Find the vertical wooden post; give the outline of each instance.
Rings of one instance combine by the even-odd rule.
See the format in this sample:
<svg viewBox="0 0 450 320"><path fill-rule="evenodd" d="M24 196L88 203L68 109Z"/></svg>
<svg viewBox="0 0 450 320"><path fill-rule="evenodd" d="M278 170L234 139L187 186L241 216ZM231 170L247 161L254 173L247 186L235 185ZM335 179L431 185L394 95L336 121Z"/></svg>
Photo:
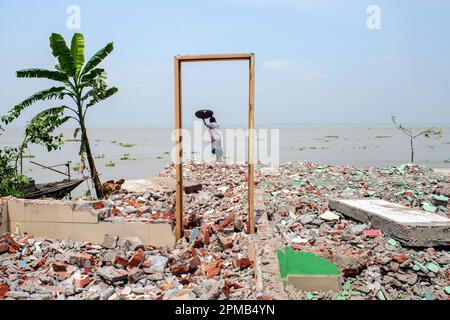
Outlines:
<svg viewBox="0 0 450 320"><path fill-rule="evenodd" d="M179 240L183 235L183 188L182 157L183 155L182 142L182 62L189 62L214 61L221 61L244 60L249 61L249 119L248 152L248 212L247 229L248 233L255 233L254 220L254 127L254 98L255 94L254 90L255 72L255 57L253 53L248 54L224 54L202 55L180 56L174 57L175 93L175 118L176 140L176 157L175 161L176 173L176 211L175 215L176 221L175 231L176 239Z"/></svg>
<svg viewBox="0 0 450 320"><path fill-rule="evenodd" d="M247 229L250 234L255 232L254 219L254 103L255 69L255 58L253 53L249 59L249 117L248 124L249 128L248 141L248 214Z"/></svg>
<svg viewBox="0 0 450 320"><path fill-rule="evenodd" d="M176 240L179 240L183 235L183 197L182 160L183 153L182 144L182 105L181 98L182 100L181 90L182 92L181 83L181 61L175 57L174 60L175 96L175 108L176 152L175 166L176 168L176 211L175 215L176 221L175 232Z"/></svg>

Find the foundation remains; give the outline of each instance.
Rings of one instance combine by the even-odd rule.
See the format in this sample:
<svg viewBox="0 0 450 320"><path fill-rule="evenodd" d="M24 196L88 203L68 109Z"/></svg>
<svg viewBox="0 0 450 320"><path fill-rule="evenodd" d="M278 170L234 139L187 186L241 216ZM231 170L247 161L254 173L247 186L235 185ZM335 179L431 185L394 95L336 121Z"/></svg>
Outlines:
<svg viewBox="0 0 450 320"><path fill-rule="evenodd" d="M25 233L38 237L52 238L60 240L70 236L73 240L83 242L102 243L106 234L117 236L121 238L136 236L140 238L143 243L156 247L172 247L176 244L171 222L138 222L116 221L112 222L102 221L102 208L108 206L106 202L99 201L95 202L81 201L49 200L32 200L9 198L0 198L0 213L1 217L0 234L8 232Z"/></svg>
<svg viewBox="0 0 450 320"><path fill-rule="evenodd" d="M329 201L330 209L340 212L347 216L364 223L370 223L374 228L378 228L405 244L405 245L422 247L431 246L446 246L450 245L450 219L439 215L426 212L378 199L353 199L349 200L337 199L333 199Z"/></svg>

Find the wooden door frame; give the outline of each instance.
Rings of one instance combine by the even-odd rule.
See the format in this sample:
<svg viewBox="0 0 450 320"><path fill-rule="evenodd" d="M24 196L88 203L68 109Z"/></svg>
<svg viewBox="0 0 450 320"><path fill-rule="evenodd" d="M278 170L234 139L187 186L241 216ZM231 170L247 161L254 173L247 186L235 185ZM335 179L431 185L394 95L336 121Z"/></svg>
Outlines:
<svg viewBox="0 0 450 320"><path fill-rule="evenodd" d="M175 216L176 220L175 233L176 239L179 240L183 235L183 179L182 166L183 162L182 135L182 64L186 62L237 61L241 60L248 61L249 65L249 98L248 121L248 210L247 229L248 233L254 233L255 230L254 225L254 109L255 57L254 53L245 53L243 54L218 54L174 56L174 63L175 95L175 129L176 157L175 161L176 173L176 212Z"/></svg>

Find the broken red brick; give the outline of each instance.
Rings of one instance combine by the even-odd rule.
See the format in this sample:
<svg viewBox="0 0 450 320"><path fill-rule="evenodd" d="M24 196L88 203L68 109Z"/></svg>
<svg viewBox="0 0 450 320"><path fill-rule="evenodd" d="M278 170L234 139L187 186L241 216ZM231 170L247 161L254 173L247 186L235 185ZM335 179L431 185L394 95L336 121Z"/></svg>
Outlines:
<svg viewBox="0 0 450 320"><path fill-rule="evenodd" d="M74 286L77 288L83 288L85 287L92 281L91 278L87 277L83 277L79 278L75 278L74 281Z"/></svg>
<svg viewBox="0 0 450 320"><path fill-rule="evenodd" d="M224 285L222 289L223 292L226 299L230 299L229 298L231 292L230 287L228 281L225 281Z"/></svg>
<svg viewBox="0 0 450 320"><path fill-rule="evenodd" d="M392 260L398 263L402 263L408 259L408 256L401 254L396 255L392 256Z"/></svg>
<svg viewBox="0 0 450 320"><path fill-rule="evenodd" d="M207 278L211 278L214 276L219 274L221 269L222 263L222 261L218 260L213 261L209 262L206 268L207 274Z"/></svg>
<svg viewBox="0 0 450 320"><path fill-rule="evenodd" d="M121 213L121 210L117 209L118 208L114 208L111 210L111 214L114 215L116 215Z"/></svg>
<svg viewBox="0 0 450 320"><path fill-rule="evenodd" d="M382 234L381 230L375 229L377 230L371 229L369 230L364 230L364 235L368 237L374 237L381 236Z"/></svg>
<svg viewBox="0 0 450 320"><path fill-rule="evenodd" d="M6 283L0 283L0 299L4 299L5 294L10 290L10 288L8 284Z"/></svg>
<svg viewBox="0 0 450 320"><path fill-rule="evenodd" d="M101 201L97 201L99 202L94 202L92 205L92 206L95 210L99 210L104 208L105 206L103 202Z"/></svg>
<svg viewBox="0 0 450 320"><path fill-rule="evenodd" d="M84 270L83 274L87 275L92 273L92 272L91 268L84 268Z"/></svg>
<svg viewBox="0 0 450 320"><path fill-rule="evenodd" d="M179 264L172 266L172 273L175 275L180 275L189 272L190 267L189 264L183 263L184 264Z"/></svg>
<svg viewBox="0 0 450 320"><path fill-rule="evenodd" d="M231 213L227 216L227 217L222 223L220 226L221 229L223 229L230 225L234 220L235 216L235 213L233 212Z"/></svg>
<svg viewBox="0 0 450 320"><path fill-rule="evenodd" d="M227 249L229 249L233 247L233 239L230 237L223 237L219 235L217 236L220 244L224 250Z"/></svg>
<svg viewBox="0 0 450 320"><path fill-rule="evenodd" d="M188 194L195 193L201 190L202 188L202 184L200 183L194 183L191 185L187 185L183 188L185 193Z"/></svg>
<svg viewBox="0 0 450 320"><path fill-rule="evenodd" d="M94 259L91 254L85 253L75 253L70 256L69 261L70 264L76 264L81 267L90 267L95 265L95 263Z"/></svg>
<svg viewBox="0 0 450 320"><path fill-rule="evenodd" d="M3 242L1 243L0 244L0 254L2 254L8 251L9 247L9 245L7 243Z"/></svg>
<svg viewBox="0 0 450 320"><path fill-rule="evenodd" d="M134 254L128 263L128 266L131 267L137 267L145 260L145 256L144 252L140 247Z"/></svg>
<svg viewBox="0 0 450 320"><path fill-rule="evenodd" d="M244 287L240 284L236 282L225 281L223 289L222 289L224 294L227 300L229 297L231 292L231 288L238 289L242 288Z"/></svg>
<svg viewBox="0 0 450 320"><path fill-rule="evenodd" d="M114 260L113 264L116 265L120 265L124 267L127 267L128 263L128 260L118 255L116 255L114 259Z"/></svg>
<svg viewBox="0 0 450 320"><path fill-rule="evenodd" d="M38 269L44 265L45 265L46 259L44 256L43 258L42 258L33 264L33 269L37 270Z"/></svg>
<svg viewBox="0 0 450 320"><path fill-rule="evenodd" d="M14 248L16 250L17 250L21 248L21 244L20 244L14 240L10 233L6 234L5 238L7 242L8 242L10 246Z"/></svg>
<svg viewBox="0 0 450 320"><path fill-rule="evenodd" d="M123 201L126 203L131 206L135 207L137 203L137 200L134 198L132 198L128 200Z"/></svg>
<svg viewBox="0 0 450 320"><path fill-rule="evenodd" d="M58 272L63 272L67 271L67 265L64 263L60 261L57 261L52 264L53 271Z"/></svg>
<svg viewBox="0 0 450 320"><path fill-rule="evenodd" d="M197 255L189 260L189 271L191 272L195 272L198 268L201 263L201 261L199 257Z"/></svg>
<svg viewBox="0 0 450 320"><path fill-rule="evenodd" d="M252 262L248 257L243 257L245 258L237 259L234 262L235 266L240 268L243 269L250 267L253 263Z"/></svg>
<svg viewBox="0 0 450 320"><path fill-rule="evenodd" d="M182 276L182 277L178 279L179 283L185 286L189 285L190 284L194 281L192 277L193 276Z"/></svg>

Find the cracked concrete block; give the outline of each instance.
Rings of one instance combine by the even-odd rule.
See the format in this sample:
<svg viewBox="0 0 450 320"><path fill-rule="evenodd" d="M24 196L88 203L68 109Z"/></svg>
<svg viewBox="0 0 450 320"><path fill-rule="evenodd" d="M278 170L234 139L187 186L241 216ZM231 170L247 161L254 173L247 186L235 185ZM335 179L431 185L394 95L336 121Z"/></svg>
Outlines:
<svg viewBox="0 0 450 320"><path fill-rule="evenodd" d="M405 245L422 247L431 246L446 246L450 245L450 219L431 213L414 209L394 203L377 199L354 199L350 200L346 199L329 199L329 208L364 223L371 223L372 227L379 229L392 237L397 239Z"/></svg>
<svg viewBox="0 0 450 320"><path fill-rule="evenodd" d="M155 176L148 179L128 180L121 186L122 189L132 193L134 192L141 193L150 192L154 192L158 193L162 191L175 192L176 183L176 179L168 177L159 177ZM202 189L202 184L193 181L185 180L183 182L183 188L186 194L197 192Z"/></svg>

